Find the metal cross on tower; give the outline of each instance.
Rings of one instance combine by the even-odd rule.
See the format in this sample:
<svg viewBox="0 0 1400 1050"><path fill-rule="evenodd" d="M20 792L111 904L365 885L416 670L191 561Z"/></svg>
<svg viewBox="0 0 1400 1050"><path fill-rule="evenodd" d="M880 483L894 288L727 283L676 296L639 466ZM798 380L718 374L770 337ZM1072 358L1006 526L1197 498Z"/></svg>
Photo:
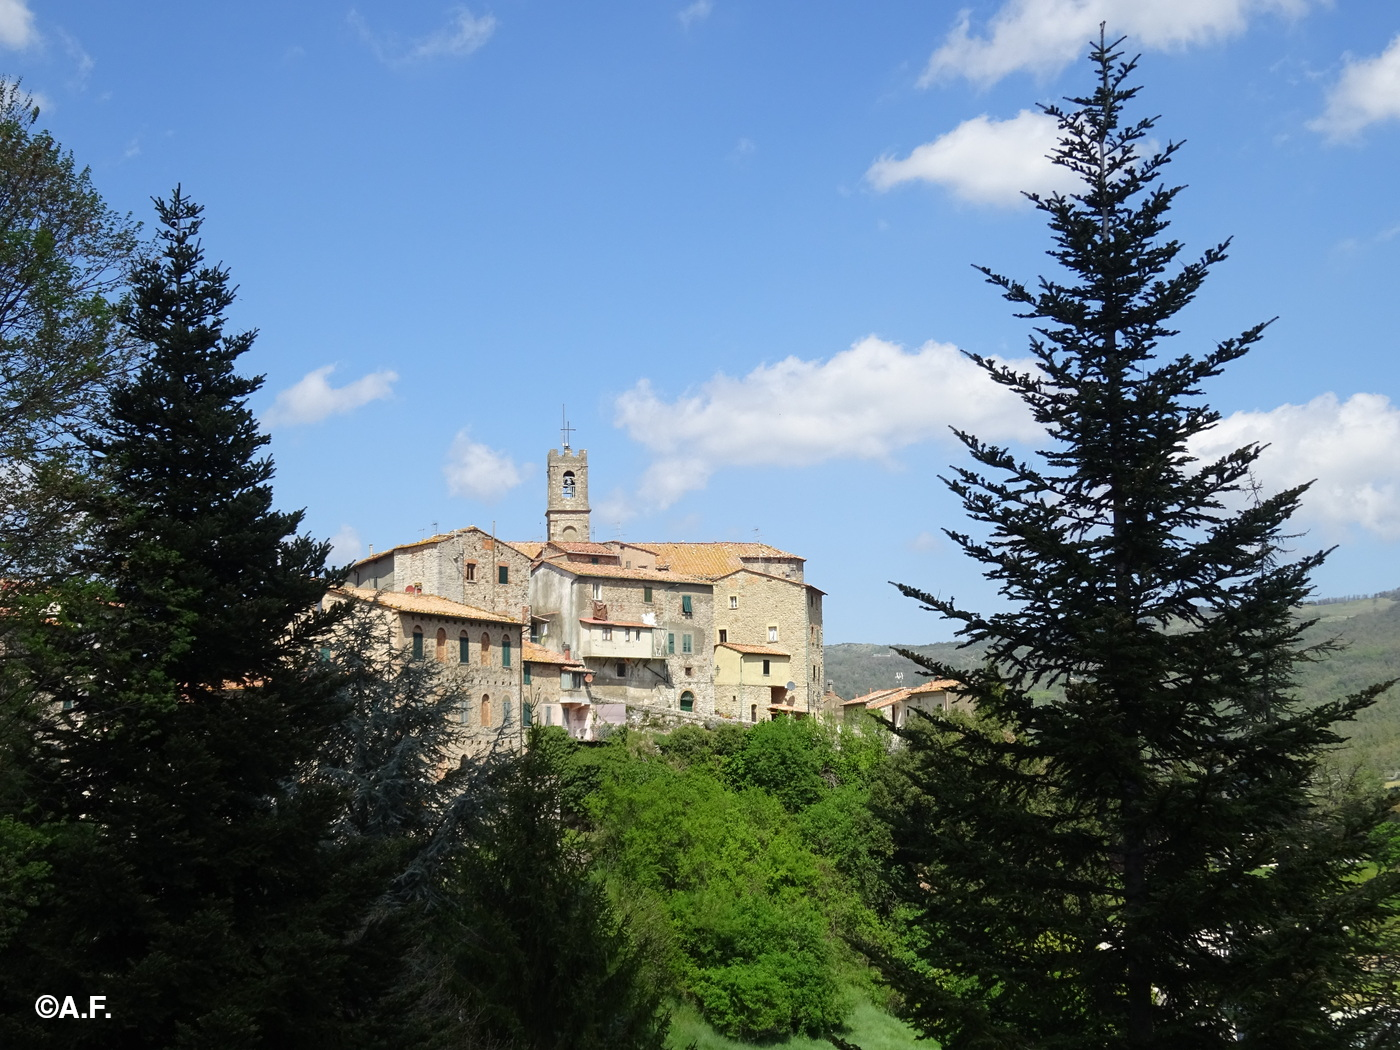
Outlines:
<svg viewBox="0 0 1400 1050"><path fill-rule="evenodd" d="M572 428L568 423L566 415L566 406L561 406L561 418L562 446L565 451L571 448L570 437L575 428Z"/></svg>

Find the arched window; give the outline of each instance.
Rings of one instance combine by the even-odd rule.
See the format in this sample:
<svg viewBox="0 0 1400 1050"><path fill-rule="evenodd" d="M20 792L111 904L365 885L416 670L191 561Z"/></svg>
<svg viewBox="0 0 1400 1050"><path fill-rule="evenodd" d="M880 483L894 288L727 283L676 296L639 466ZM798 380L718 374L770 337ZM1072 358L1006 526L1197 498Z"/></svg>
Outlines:
<svg viewBox="0 0 1400 1050"><path fill-rule="evenodd" d="M483 632L481 636L480 665L490 665L490 639L488 633Z"/></svg>
<svg viewBox="0 0 1400 1050"><path fill-rule="evenodd" d="M491 704L489 695L483 695L480 707L480 725L484 727L488 727L492 725L491 710Z"/></svg>
<svg viewBox="0 0 1400 1050"><path fill-rule="evenodd" d="M576 479L573 471L566 471L563 475L563 479L562 494L564 499L571 499L575 497L576 485Z"/></svg>
<svg viewBox="0 0 1400 1050"><path fill-rule="evenodd" d="M511 702L508 698L503 700L502 709L502 719L503 725L510 726L512 719L512 706Z"/></svg>
<svg viewBox="0 0 1400 1050"><path fill-rule="evenodd" d="M438 663L446 663L447 653L447 634L444 628L439 628L436 633L435 644L435 658Z"/></svg>
<svg viewBox="0 0 1400 1050"><path fill-rule="evenodd" d="M469 662L469 638L467 632L464 630L460 632L459 641L459 664L465 664Z"/></svg>
<svg viewBox="0 0 1400 1050"><path fill-rule="evenodd" d="M412 636L412 655L414 659L422 659L424 655L424 637L422 627L414 625Z"/></svg>
<svg viewBox="0 0 1400 1050"><path fill-rule="evenodd" d="M509 635L503 635L501 646L501 667L511 667L511 643Z"/></svg>
<svg viewBox="0 0 1400 1050"><path fill-rule="evenodd" d="M680 710L683 712L693 712L694 704L694 696L691 691L687 690L680 695Z"/></svg>

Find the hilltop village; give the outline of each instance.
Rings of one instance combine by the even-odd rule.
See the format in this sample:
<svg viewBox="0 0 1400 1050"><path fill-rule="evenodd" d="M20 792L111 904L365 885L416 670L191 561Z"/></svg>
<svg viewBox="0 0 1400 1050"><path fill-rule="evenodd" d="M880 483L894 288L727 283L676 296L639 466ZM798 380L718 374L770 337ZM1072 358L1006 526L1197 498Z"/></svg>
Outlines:
<svg viewBox="0 0 1400 1050"><path fill-rule="evenodd" d="M457 666L468 700L459 716L477 737L507 738L532 723L564 726L575 739L595 739L602 727L646 720L753 723L781 716L805 717L821 710L824 686L821 590L805 581L803 557L757 542L645 543L591 540L587 450L572 450L566 442L548 455L545 541L506 541L473 525L373 554L353 565L339 596L366 603L383 616L395 644L411 648L414 656Z"/></svg>

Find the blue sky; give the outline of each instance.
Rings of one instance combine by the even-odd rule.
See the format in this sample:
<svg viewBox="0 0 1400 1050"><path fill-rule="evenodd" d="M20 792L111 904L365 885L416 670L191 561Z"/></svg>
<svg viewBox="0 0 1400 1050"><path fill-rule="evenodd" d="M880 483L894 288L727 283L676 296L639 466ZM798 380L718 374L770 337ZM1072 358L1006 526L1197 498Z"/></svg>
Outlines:
<svg viewBox="0 0 1400 1050"><path fill-rule="evenodd" d="M0 67L38 97L44 123L87 166L110 205L149 221L150 199L178 184L206 207L205 246L241 286L234 321L261 333L246 366L268 376L253 405L270 429L281 505L306 508L308 530L336 540L342 558L471 523L523 540L543 536L544 452L558 444L562 403L589 458L595 538L760 539L808 557L808 579L827 591L827 641L919 642L949 638L949 627L894 592L891 578L988 608L996 593L939 532L964 520L936 477L964 458L946 434L952 424L1010 443L1031 438L1022 415L964 363L954 348L1022 357L1028 331L969 264L1031 280L1047 267L1045 224L1016 191L1056 187L1037 104L1087 90L1085 43L1105 17L1142 54L1140 114L1160 114L1159 139L1187 141L1169 174L1184 184L1172 227L1193 255L1233 235L1231 255L1182 317L1175 351L1192 352L1277 314L1265 343L1206 392L1226 418L1213 442L1272 441L1258 473L1266 488L1319 478L1299 521L1298 549L1341 545L1316 580L1323 595L1400 587L1400 337L1394 315L1400 299L1400 8L1357 0L1057 0L858 5L806 0L621 0L603 5L476 0L467 7L424 2L67 4L0 0Z"/></svg>

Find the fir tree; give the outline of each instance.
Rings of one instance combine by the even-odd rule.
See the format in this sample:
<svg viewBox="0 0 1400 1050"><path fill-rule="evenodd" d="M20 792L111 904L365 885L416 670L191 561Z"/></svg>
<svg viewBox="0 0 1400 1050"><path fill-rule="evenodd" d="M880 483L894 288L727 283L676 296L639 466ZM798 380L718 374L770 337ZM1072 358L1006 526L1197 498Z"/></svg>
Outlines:
<svg viewBox="0 0 1400 1050"><path fill-rule="evenodd" d="M1192 458L1189 443L1220 417L1200 401L1201 386L1261 339L1261 324L1198 355L1158 357L1174 316L1191 301L1228 244L1182 264L1165 216L1180 189L1160 183L1177 145L1147 157L1138 152L1154 121L1126 121L1134 64L1101 38L1091 55L1099 79L1093 94L1047 110L1064 133L1053 160L1081 177L1079 193L1029 198L1048 219L1061 272L1031 287L981 269L1035 327L1030 372L971 355L993 380L1018 394L1046 433L1045 450L1028 460L962 432L959 436L981 469L957 469L949 484L985 534L948 533L999 585L1008 611L983 616L908 585L900 590L960 624L962 639L987 647L986 669L968 674L905 652L938 675L962 680L980 715L916 717L902 733L909 745L883 796L903 860L903 889L917 916L915 959L884 960L915 1021L950 1047L1380 1047L1400 1039L1391 948L1397 873L1366 876L1384 803L1357 794L1328 802L1317 790L1323 757L1340 742L1335 726L1371 703L1383 686L1307 709L1290 695L1292 668L1322 654L1304 649L1293 613L1323 555L1285 560L1286 525L1304 490L1252 496L1253 445L1207 463Z"/></svg>
<svg viewBox="0 0 1400 1050"><path fill-rule="evenodd" d="M5 958L1 1031L17 1045L196 1046L375 1045L400 1033L392 1002L404 946L394 925L369 920L393 873L392 859L366 842L334 837L342 794L303 777L343 710L334 673L319 660L319 642L338 614L316 612L327 545L295 535L301 516L273 511L266 443L244 401L261 383L238 375L234 366L253 336L225 334L225 313L232 300L226 270L204 264L198 238L200 209L177 191L160 211L160 257L136 267L126 323L145 348L140 370L113 393L107 430L91 437L101 484L89 507L93 541L78 554L86 576L52 594L13 654L52 704L23 760L30 771L25 813L51 830L49 896L20 922ZM112 1018L89 1024L47 1025L32 1015L34 988L104 993Z"/></svg>

